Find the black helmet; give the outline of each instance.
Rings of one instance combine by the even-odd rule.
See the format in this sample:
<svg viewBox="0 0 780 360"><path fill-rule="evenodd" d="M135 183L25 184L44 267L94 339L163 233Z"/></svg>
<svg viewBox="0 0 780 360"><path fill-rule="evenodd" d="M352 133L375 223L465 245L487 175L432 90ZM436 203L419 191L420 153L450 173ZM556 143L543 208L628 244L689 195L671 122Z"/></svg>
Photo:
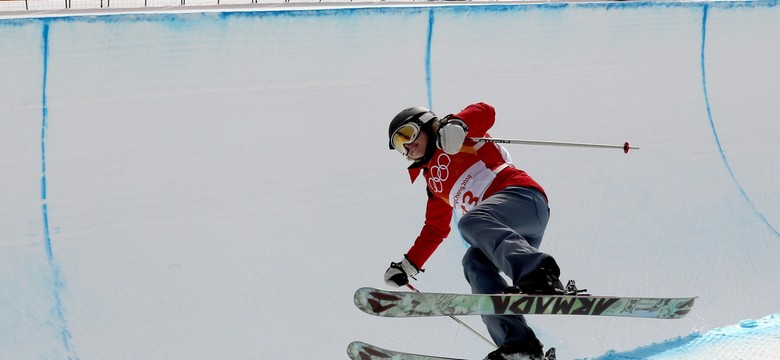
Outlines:
<svg viewBox="0 0 780 360"><path fill-rule="evenodd" d="M411 122L417 123L421 128L425 129L424 125L434 120L438 120L435 114L428 109L423 107L411 107L402 111L395 116L390 123L388 135L389 141L389 149L394 150L395 148L392 143L392 138L395 132L402 126Z"/></svg>

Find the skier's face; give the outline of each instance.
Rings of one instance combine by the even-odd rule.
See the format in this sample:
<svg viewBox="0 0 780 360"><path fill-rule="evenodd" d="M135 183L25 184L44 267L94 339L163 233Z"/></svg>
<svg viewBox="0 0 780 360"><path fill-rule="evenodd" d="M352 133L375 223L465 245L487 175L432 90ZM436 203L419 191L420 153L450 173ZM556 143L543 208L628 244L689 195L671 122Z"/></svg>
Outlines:
<svg viewBox="0 0 780 360"><path fill-rule="evenodd" d="M426 147L428 140L428 136L424 131L420 131L418 136L413 142L403 145L407 151L407 157L412 160L416 160L421 158L425 155Z"/></svg>

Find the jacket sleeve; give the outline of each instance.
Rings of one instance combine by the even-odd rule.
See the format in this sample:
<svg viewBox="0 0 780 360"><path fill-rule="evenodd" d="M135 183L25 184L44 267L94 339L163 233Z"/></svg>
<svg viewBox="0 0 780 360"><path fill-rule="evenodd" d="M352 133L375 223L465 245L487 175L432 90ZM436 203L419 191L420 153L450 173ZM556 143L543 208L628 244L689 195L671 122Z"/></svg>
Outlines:
<svg viewBox="0 0 780 360"><path fill-rule="evenodd" d="M495 123L495 110L492 106L485 103L479 102L468 106L460 112L456 114L453 114L453 117L461 119L468 127L468 137L483 137L487 132Z"/></svg>
<svg viewBox="0 0 780 360"><path fill-rule="evenodd" d="M406 254L408 260L412 262L418 269L422 269L422 267L442 242L449 234L450 230L450 222L452 218L452 208L443 199L433 196L429 193L426 209L425 222L420 234L413 245Z"/></svg>

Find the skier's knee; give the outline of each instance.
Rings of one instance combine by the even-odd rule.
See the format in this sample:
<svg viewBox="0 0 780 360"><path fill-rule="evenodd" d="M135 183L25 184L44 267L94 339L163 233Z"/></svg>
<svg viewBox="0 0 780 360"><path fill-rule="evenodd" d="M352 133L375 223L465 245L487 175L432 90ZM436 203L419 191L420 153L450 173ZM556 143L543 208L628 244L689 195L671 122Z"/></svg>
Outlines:
<svg viewBox="0 0 780 360"><path fill-rule="evenodd" d="M468 248L465 253L462 260L462 264L464 268L469 268L477 265L482 263L486 258L482 251L472 246L472 247Z"/></svg>
<svg viewBox="0 0 780 360"><path fill-rule="evenodd" d="M458 223L458 228L463 235L467 241L471 241L472 235L476 233L478 228L481 221L479 217L479 212L476 210L474 210L464 215Z"/></svg>

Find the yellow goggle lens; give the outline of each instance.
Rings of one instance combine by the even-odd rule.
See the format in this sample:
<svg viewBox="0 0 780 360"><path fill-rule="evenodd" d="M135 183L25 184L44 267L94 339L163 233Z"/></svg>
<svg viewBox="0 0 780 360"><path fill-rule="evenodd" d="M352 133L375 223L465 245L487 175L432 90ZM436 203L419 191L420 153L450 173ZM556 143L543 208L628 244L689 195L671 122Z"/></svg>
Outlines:
<svg viewBox="0 0 780 360"><path fill-rule="evenodd" d="M412 142L416 140L419 134L420 128L417 124L413 123L409 123L402 126L396 130L392 137L392 141L393 147L404 155L406 155L407 151L404 145Z"/></svg>

